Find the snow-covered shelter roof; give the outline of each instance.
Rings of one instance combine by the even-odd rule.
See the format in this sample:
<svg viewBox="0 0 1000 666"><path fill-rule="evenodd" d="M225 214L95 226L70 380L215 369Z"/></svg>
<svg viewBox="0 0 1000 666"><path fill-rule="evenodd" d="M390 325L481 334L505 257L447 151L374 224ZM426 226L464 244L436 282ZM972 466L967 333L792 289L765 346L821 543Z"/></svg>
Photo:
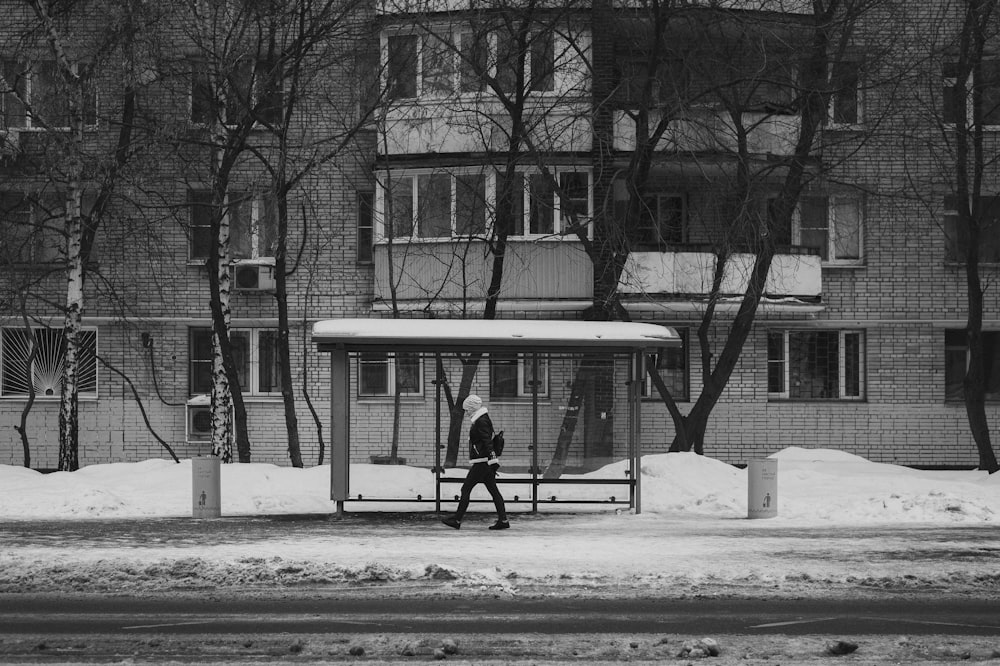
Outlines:
<svg viewBox="0 0 1000 666"><path fill-rule="evenodd" d="M381 349L418 351L481 350L516 348L575 351L584 350L631 351L681 345L680 336L674 329L656 324L632 322L603 322L546 320L367 319L356 318L318 321L312 328L312 340L322 352L340 348L352 351Z"/></svg>

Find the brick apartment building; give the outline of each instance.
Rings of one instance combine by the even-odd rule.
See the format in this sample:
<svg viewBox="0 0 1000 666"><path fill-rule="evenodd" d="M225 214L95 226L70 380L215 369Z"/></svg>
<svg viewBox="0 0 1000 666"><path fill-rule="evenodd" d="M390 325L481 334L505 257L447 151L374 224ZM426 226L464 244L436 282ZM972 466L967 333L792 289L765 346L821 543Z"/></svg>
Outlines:
<svg viewBox="0 0 1000 666"><path fill-rule="evenodd" d="M707 334L717 356L739 304L754 257L754 234L733 235L740 221L773 234L776 252L756 320L706 432L705 453L736 464L791 446L835 448L886 463L970 467L978 461L962 398L966 304L962 238L956 231L948 126L955 123L953 49L961 14L955 2L874 3L829 50L830 88L816 138L807 151L805 186L790 220L770 219L802 132L797 96L817 23L799 1L681 4L665 22L660 42L645 11L586 2L512 11L434 3L362 7L334 51L362 54L312 75L297 126L296 160L356 121L363 126L334 157L309 170L289 196L290 247L299 248L299 267L288 276L292 361L304 461L316 464L321 439L306 398L328 424L327 361L310 346L308 327L317 320L342 317L480 317L489 292L499 225L506 245L496 316L515 319L585 319L614 290L630 319L672 326L686 345L658 358L658 370L684 413L704 390L699 333L723 236L732 256ZM88 355L79 395L81 465L166 456L160 437L181 457L207 454L212 446L205 425L211 346L204 219L211 156L195 138L203 126L199 66L209 55L191 33L169 23L173 59L142 81L138 104L158 136L116 196L114 212L98 233L84 316L85 336L105 364ZM28 369L23 320L14 288L4 295L0 422L19 424L31 381L37 396L26 419L34 468L55 467L58 447L59 356L61 280L52 235L24 232L58 214L58 123L45 116L59 87L48 44L24 40L15 20L3 33L4 76L24 87L2 95L4 279L10 285L31 284L26 312L46 353ZM285 425L277 377L272 209L264 175L275 137L256 128L229 184L235 288L232 307L253 461L287 464ZM352 459L364 462L388 449L399 390L399 455L418 465L434 464L435 357L367 355L352 360ZM579 359L554 358L542 362L534 417L525 357L487 358L472 384L511 433L536 421L546 447L558 437ZM109 66L96 79L86 140L95 155L113 154L124 73ZM1000 61L987 60L976 74L974 106L986 128L986 154L996 154L1000 112ZM623 428L609 413L620 401L622 372L612 365L594 375L581 438L601 421ZM1000 419L1000 296L985 292L989 422ZM649 381L642 406L644 450L665 451L673 438L673 421ZM625 225L631 175L642 135L667 115L644 177L641 211ZM984 279L994 279L1000 258L1000 226L981 240ZM0 433L0 464L22 464L22 444L14 427ZM624 247L623 270L611 278L595 258ZM1000 179L992 166L983 176L984 203L1000 192ZM364 114L367 83L381 92L372 115ZM588 467L585 445L569 461ZM461 374L454 359L444 359L447 376Z"/></svg>

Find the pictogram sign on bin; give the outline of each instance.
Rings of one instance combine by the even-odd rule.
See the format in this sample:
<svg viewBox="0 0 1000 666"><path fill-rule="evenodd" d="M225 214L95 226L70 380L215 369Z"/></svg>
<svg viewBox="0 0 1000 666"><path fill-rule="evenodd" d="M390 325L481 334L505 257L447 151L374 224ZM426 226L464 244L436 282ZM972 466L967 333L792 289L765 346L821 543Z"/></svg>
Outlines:
<svg viewBox="0 0 1000 666"><path fill-rule="evenodd" d="M220 458L213 456L192 458L192 497L193 501L192 514L193 518L215 518L221 516L221 507Z"/></svg>
<svg viewBox="0 0 1000 666"><path fill-rule="evenodd" d="M778 500L777 487L777 475L778 461L774 459L761 459L759 460L751 460L748 465L748 519L777 517Z"/></svg>

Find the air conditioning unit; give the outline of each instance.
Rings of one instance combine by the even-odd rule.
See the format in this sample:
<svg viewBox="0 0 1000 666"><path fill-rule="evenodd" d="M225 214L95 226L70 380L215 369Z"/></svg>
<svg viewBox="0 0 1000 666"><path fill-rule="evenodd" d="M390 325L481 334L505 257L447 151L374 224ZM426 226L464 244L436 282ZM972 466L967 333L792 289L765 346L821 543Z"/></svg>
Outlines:
<svg viewBox="0 0 1000 666"><path fill-rule="evenodd" d="M233 263L233 276L234 288L238 291L274 292L276 285L274 274L274 262L273 258L238 260Z"/></svg>
<svg viewBox="0 0 1000 666"><path fill-rule="evenodd" d="M0 157L6 157L18 154L20 150L20 131L15 128L0 128Z"/></svg>
<svg viewBox="0 0 1000 666"><path fill-rule="evenodd" d="M186 441L190 443L208 442L212 440L211 406L209 396L198 396L188 401L186 405Z"/></svg>
<svg viewBox="0 0 1000 666"><path fill-rule="evenodd" d="M199 395L188 400L185 407L186 413L186 442L191 443L210 443L212 439L212 427L211 404L210 395ZM232 428L235 429L235 419L231 413L231 420Z"/></svg>

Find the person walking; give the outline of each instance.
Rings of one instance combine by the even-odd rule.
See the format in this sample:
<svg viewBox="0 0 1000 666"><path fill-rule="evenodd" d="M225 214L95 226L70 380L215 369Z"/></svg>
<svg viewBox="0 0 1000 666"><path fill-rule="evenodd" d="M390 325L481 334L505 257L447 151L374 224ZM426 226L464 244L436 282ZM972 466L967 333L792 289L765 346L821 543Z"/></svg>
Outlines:
<svg viewBox="0 0 1000 666"><path fill-rule="evenodd" d="M498 488L495 478L500 462L493 448L494 428L487 410L479 396L471 394L463 401L463 408L470 422L469 444L470 448L470 468L462 487L460 499L456 513L443 519L444 524L455 529L460 529L462 520L469 506L473 489L480 483L484 484L493 500L497 516L497 522L488 529L493 530L509 529L504 500Z"/></svg>

